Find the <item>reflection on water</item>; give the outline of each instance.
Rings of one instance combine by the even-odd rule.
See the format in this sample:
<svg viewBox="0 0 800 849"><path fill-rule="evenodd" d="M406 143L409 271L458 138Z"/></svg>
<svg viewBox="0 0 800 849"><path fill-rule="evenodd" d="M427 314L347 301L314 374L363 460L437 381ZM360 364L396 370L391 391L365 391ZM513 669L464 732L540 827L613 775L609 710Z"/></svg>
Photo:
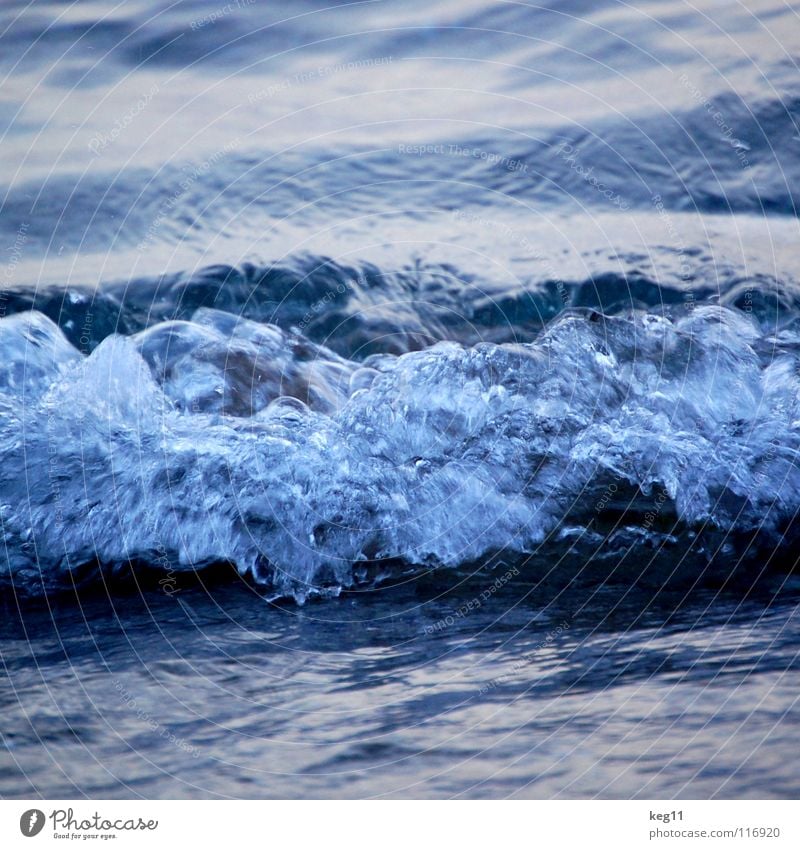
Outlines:
<svg viewBox="0 0 800 849"><path fill-rule="evenodd" d="M25 611L24 627L10 601L4 612L4 657L11 687L3 694L4 738L0 791L4 796L355 797L382 795L420 797L794 797L800 788L794 763L785 757L797 734L799 606L795 596L776 603L770 591L752 598L724 591L674 592L653 597L611 586L574 592L540 591L517 580L485 595L498 579L496 572L447 589L447 585L389 590L298 607L268 605L241 586L216 587L211 597L201 588L100 600Z"/></svg>

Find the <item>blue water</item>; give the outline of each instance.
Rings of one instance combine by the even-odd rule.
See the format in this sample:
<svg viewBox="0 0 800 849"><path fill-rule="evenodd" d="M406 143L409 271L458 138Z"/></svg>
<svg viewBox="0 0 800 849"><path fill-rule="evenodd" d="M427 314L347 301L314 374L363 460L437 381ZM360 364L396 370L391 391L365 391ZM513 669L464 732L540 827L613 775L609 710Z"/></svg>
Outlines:
<svg viewBox="0 0 800 849"><path fill-rule="evenodd" d="M785 755L797 732L800 466L800 230L796 213L800 180L800 8L777 2L558 3L551 7L511 2L209 3L5 3L0 21L0 237L4 247L0 299L0 579L2 654L0 795L59 797L502 796L791 797L800 791L800 768Z"/></svg>

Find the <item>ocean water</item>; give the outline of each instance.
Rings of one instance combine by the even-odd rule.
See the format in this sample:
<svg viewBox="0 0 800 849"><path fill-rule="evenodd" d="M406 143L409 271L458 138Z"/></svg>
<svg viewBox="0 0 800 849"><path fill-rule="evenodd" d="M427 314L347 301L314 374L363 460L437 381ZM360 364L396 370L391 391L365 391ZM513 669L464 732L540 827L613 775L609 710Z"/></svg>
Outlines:
<svg viewBox="0 0 800 849"><path fill-rule="evenodd" d="M0 630L1 797L793 797L800 791L800 767L785 754L796 744L800 691L797 547L800 542L800 226L800 7L783 2L458 2L6 3L0 15L0 237L4 247L0 297Z"/></svg>

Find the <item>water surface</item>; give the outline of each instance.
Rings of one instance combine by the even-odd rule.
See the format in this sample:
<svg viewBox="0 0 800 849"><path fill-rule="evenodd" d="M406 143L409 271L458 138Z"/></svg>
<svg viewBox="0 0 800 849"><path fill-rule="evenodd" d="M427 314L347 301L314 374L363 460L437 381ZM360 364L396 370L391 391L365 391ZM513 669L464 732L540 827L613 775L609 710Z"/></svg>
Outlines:
<svg viewBox="0 0 800 849"><path fill-rule="evenodd" d="M470 2L27 3L6 2L0 22L0 241L0 569L3 659L0 796L59 797L796 797L800 770L790 757L798 731L797 511L800 506L800 304L797 204L800 181L800 23L796 4L775 2Z"/></svg>

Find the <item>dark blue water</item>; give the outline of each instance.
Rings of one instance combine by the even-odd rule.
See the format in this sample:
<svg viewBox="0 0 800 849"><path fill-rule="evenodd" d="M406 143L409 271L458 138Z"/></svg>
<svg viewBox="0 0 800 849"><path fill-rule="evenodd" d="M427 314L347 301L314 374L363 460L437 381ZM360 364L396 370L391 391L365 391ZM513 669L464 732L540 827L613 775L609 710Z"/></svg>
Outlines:
<svg viewBox="0 0 800 849"><path fill-rule="evenodd" d="M800 8L777 2L529 4L504 2L209 3L5 3L0 21L0 240L0 597L2 601L2 796L580 796L790 797L800 790L800 769L784 755L797 736L800 467L800 228L796 219L800 170Z"/></svg>

